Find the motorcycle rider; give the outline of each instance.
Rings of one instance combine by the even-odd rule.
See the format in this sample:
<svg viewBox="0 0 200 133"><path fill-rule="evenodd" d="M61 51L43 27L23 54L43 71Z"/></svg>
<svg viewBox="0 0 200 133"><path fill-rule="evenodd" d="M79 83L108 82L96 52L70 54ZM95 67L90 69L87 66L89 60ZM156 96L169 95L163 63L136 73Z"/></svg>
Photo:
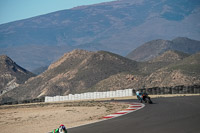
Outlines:
<svg viewBox="0 0 200 133"><path fill-rule="evenodd" d="M138 90L137 89L136 93L138 100L142 103L144 100L146 104L148 102L150 104L154 103L151 101L151 99L146 92L141 92Z"/></svg>
<svg viewBox="0 0 200 133"><path fill-rule="evenodd" d="M137 89L136 94L138 99L142 104L142 99L143 101L142 96L143 93L138 90Z"/></svg>
<svg viewBox="0 0 200 133"><path fill-rule="evenodd" d="M59 127L59 128L53 130L52 133L67 133L67 129L66 128L62 123Z"/></svg>

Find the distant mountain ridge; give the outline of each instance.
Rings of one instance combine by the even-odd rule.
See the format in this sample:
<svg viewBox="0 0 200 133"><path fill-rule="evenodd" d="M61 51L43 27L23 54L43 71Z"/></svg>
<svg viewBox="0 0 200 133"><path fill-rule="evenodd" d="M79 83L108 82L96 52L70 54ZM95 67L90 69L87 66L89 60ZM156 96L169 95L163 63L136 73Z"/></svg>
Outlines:
<svg viewBox="0 0 200 133"><path fill-rule="evenodd" d="M160 55L169 50L175 50L190 54L192 54L196 53L200 51L200 41L198 41L183 37L180 37L176 38L171 41L167 40L163 40L159 39L160 40L155 40L147 42L134 50L127 55L126 57L133 60L140 61L147 61L152 59Z"/></svg>
<svg viewBox="0 0 200 133"><path fill-rule="evenodd" d="M6 54L25 68L31 70L51 64L65 53L78 48L94 51L104 50L107 51L122 55L126 55L134 49L145 42L159 38L166 39L172 39L179 36L185 36L193 39L200 40L200 28L199 24L200 12L200 2L197 0L180 0L182 1L166 0L161 1L153 0L120 0L105 3L79 7L71 9L59 11L23 20L0 25L0 54Z"/></svg>

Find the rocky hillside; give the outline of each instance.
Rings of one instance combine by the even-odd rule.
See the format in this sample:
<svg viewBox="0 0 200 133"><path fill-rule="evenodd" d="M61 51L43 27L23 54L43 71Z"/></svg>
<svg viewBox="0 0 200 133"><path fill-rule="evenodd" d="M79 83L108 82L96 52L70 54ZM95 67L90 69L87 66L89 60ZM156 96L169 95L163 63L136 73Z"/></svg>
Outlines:
<svg viewBox="0 0 200 133"><path fill-rule="evenodd" d="M82 50L74 50L73 52L67 53L54 63L50 65L46 71L40 75L36 77L29 79L25 84L20 86L16 88L11 92L5 94L5 96L12 97L22 100L22 99L39 97L47 95L66 95L70 93L77 93L86 92L90 90L94 86L101 81L108 78L113 75L123 73L137 73L137 62L131 60L115 54L103 51L95 52L90 52ZM97 89L92 91L98 91Z"/></svg>
<svg viewBox="0 0 200 133"><path fill-rule="evenodd" d="M168 71L172 71L179 70L184 74L185 74L189 76L194 76L199 78L200 76L200 52L197 53L192 55L186 58L185 58L182 60L168 66L167 69Z"/></svg>
<svg viewBox="0 0 200 133"><path fill-rule="evenodd" d="M147 61L152 59L162 54L166 51L171 50L175 50L190 54L192 54L196 53L200 51L200 41L192 40L188 38L180 37L178 38L176 38L171 41L167 40L154 40L146 43L137 48L127 55L128 58L133 60L140 61Z"/></svg>
<svg viewBox="0 0 200 133"><path fill-rule="evenodd" d="M30 72L24 69L18 65L12 60L7 56L5 55L1 55L0 58L0 93L1 91L0 95L10 90L11 90L16 87L23 83L31 77L32 77L35 75Z"/></svg>
<svg viewBox="0 0 200 133"><path fill-rule="evenodd" d="M151 60L146 62L138 62L138 73L136 74L131 73L131 74L124 73L113 75L108 78L103 80L94 86L93 89L101 89L105 91L107 88L114 89L134 88L151 87L159 87L170 86L185 85L200 84L200 79L199 74L200 68L199 64L200 62L199 58L199 54L191 55L191 56L185 53L177 51L173 51L169 50Z"/></svg>
<svg viewBox="0 0 200 133"><path fill-rule="evenodd" d="M199 53L193 55L189 55L185 53L177 51L173 51L169 50L157 57L147 62L138 62L138 73L119 73L111 76L99 82L94 86L91 88L94 90L101 90L103 91L119 89L132 88L137 88L148 87L146 88L155 87L164 87L169 86L186 85L200 84L200 67L199 62L200 64L200 59Z"/></svg>
<svg viewBox="0 0 200 133"><path fill-rule="evenodd" d="M199 40L200 32L199 18L200 18L200 0L164 0L160 1L156 0L118 0L110 2L78 7L71 9L59 11L31 18L0 25L0 54L4 54L8 55L22 66L29 70L33 70L39 67L48 65L59 58L66 52L79 48L89 50L103 50L122 55L126 55L134 49L145 42L159 38L166 39L172 39L179 36L187 37Z"/></svg>
<svg viewBox="0 0 200 133"><path fill-rule="evenodd" d="M167 63L169 64L174 63L178 61L182 60L190 55L179 51L171 50L169 50L165 52L159 56L156 57L149 61L147 62L152 63L160 63L162 62Z"/></svg>
<svg viewBox="0 0 200 133"><path fill-rule="evenodd" d="M145 84L147 87L164 86L168 86L185 85L189 85L200 84L200 53L199 53L192 55L174 63L164 67L154 72L148 76L147 75L144 79Z"/></svg>
<svg viewBox="0 0 200 133"><path fill-rule="evenodd" d="M151 60L145 62L141 62L139 63L140 71L142 74L147 75L148 75L154 72L159 69L169 65L170 64L176 63L176 62L180 61L189 56L190 55L179 51L174 51L170 50L168 51L167 51L160 55L156 57Z"/></svg>

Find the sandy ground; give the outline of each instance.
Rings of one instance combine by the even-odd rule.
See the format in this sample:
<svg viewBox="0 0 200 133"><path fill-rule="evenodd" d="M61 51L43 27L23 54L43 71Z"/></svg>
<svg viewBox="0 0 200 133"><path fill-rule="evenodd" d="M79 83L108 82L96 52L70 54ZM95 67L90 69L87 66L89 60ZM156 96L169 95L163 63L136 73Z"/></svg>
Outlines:
<svg viewBox="0 0 200 133"><path fill-rule="evenodd" d="M35 132L40 133L46 133L51 131L56 128L61 124L64 124L68 128L90 123L101 120L103 116L119 111L128 107L128 104L118 103L111 102L113 103L100 102L88 101L90 102L83 101L85 102L72 102L58 103L34 104L18 105L4 106L0 106L0 132L5 133L3 132L10 133L12 129L15 133L31 133Z"/></svg>
<svg viewBox="0 0 200 133"><path fill-rule="evenodd" d="M122 110L128 107L128 105L123 103L107 102L100 102L103 100L108 100L131 99L136 99L136 96L130 96L132 97L113 98L105 99L101 99L94 101L83 101L71 102L49 103L26 104L22 105L8 105L0 106L0 132L2 133L7 132L5 133L10 133L13 131L16 133L31 133L35 132L40 133L46 133L51 131L56 128L61 124L65 124L67 128L75 127L81 125L95 122L101 120L103 116ZM176 95L150 95L151 98L163 97L186 96L200 96L200 94L178 94Z"/></svg>

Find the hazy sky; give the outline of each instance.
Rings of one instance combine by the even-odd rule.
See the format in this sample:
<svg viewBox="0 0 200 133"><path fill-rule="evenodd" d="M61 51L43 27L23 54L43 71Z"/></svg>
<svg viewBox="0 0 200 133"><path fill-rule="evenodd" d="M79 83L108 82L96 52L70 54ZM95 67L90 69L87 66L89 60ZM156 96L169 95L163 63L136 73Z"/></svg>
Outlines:
<svg viewBox="0 0 200 133"><path fill-rule="evenodd" d="M114 1L112 0L0 0L0 24L1 24L13 21L27 18L44 14L60 10L72 8L77 6L94 4L104 2Z"/></svg>

